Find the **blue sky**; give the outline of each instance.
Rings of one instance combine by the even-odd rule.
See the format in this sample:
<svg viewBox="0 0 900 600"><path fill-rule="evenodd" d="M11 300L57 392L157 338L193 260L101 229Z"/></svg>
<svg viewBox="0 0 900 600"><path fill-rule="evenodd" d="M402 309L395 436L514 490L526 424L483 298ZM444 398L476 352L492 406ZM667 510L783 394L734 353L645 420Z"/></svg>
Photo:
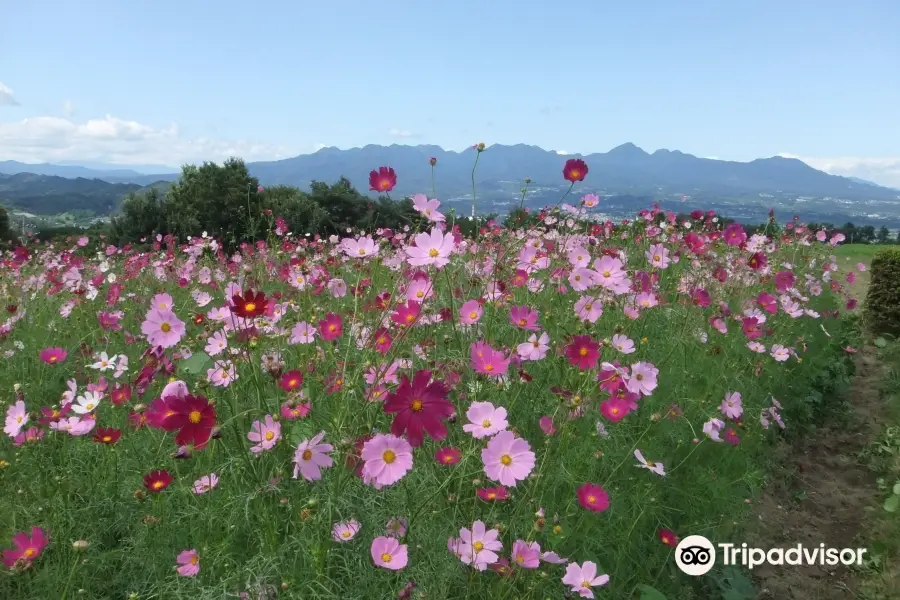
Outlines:
<svg viewBox="0 0 900 600"><path fill-rule="evenodd" d="M821 161L864 160L900 172L900 2L896 0L684 1L607 2L491 1L288 1L111 0L49 1L7 2L0 26L0 158L178 164L185 159L218 158L231 149L252 160L312 152L321 144L344 148L372 143L432 143L456 150L476 142L537 144L545 148L585 153L606 150L629 140L646 149L675 148L701 156L743 160L783 153Z"/></svg>

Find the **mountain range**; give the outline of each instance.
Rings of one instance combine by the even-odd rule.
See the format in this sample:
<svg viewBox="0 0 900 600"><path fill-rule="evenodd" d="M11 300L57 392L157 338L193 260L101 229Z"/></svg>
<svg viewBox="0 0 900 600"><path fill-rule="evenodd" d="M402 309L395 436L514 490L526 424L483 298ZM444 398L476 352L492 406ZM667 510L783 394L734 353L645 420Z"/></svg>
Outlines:
<svg viewBox="0 0 900 600"><path fill-rule="evenodd" d="M531 179L527 204L542 205L569 185L562 179L562 167L568 158L581 158L589 165L589 175L578 188L580 194L589 190L608 197L631 196L648 202L690 198L699 203L722 202L737 205L823 200L836 203L888 205L900 214L900 191L857 179L831 175L815 169L797 159L774 156L746 162L724 161L693 156L676 150L659 150L649 153L629 142L604 153L565 155L526 144L489 146L479 157L475 178L480 211L499 210L515 201L526 177ZM438 198L448 202L471 202L472 170L477 152L473 147L457 153L432 145L394 145L386 146L372 145L344 150L328 146L314 153L281 160L248 163L249 171L265 186L284 184L307 188L312 180L333 182L344 175L361 191L368 192L368 172L381 166L393 166L399 178L392 197L421 193L432 195L432 171L428 160L437 159L434 173ZM0 199L33 212L43 212L45 206L58 204L39 200L42 195L65 194L69 185L55 179L66 178L76 181L71 190L76 204L91 204L91 195L104 197L94 211L102 215L115 208L114 197L159 181L176 181L179 175L174 170L148 174L153 165L131 168L93 163L90 168L83 165L26 164L13 161L0 161Z"/></svg>

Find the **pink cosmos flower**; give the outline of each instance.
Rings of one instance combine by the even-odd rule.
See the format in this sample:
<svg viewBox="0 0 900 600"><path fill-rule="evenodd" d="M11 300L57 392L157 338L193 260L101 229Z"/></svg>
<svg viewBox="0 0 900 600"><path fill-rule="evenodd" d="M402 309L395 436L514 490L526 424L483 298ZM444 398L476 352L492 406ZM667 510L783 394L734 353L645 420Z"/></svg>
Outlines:
<svg viewBox="0 0 900 600"><path fill-rule="evenodd" d="M531 472L535 465L536 458L527 441L521 438L517 438L511 431L505 430L498 433L488 443L486 448L482 450L482 460L484 464L484 471L489 478L500 483L505 486L515 487L518 480L524 480Z"/></svg>
<svg viewBox="0 0 900 600"><path fill-rule="evenodd" d="M651 395L656 388L658 384L657 380L659 371L652 363L646 362L639 362L631 366L631 373L626 383L627 390L635 394L641 394L647 396Z"/></svg>
<svg viewBox="0 0 900 600"><path fill-rule="evenodd" d="M713 442L722 442L720 431L724 428L725 424L722 420L713 418L707 421L703 426L702 430Z"/></svg>
<svg viewBox="0 0 900 600"><path fill-rule="evenodd" d="M597 565L591 561L587 561L580 565L573 563L568 563L565 576L561 579L563 584L571 586L573 593L576 593L585 598L595 598L594 594L591 588L606 585L609 581L609 576L605 574L597 577Z"/></svg>
<svg viewBox="0 0 900 600"><path fill-rule="evenodd" d="M29 419L24 402L20 400L9 407L6 414L4 433L14 438L18 435Z"/></svg>
<svg viewBox="0 0 900 600"><path fill-rule="evenodd" d="M512 559L517 566L530 569L539 568L541 552L538 542L526 542L518 538L513 545L512 554Z"/></svg>
<svg viewBox="0 0 900 600"><path fill-rule="evenodd" d="M448 539L448 548L465 564L474 566L477 570L482 571L486 570L487 566L498 561L499 557L496 552L502 550L502 543L499 539L499 531L495 529L487 530L485 524L479 520L473 523L472 530L461 528L460 533L460 538L456 539L452 538Z"/></svg>
<svg viewBox="0 0 900 600"><path fill-rule="evenodd" d="M365 483L372 483L376 489L392 485L401 479L412 469L413 463L412 446L404 439L388 434L378 434L364 444L361 453L361 457L364 462L362 474Z"/></svg>
<svg viewBox="0 0 900 600"><path fill-rule="evenodd" d="M392 537L381 536L374 539L371 545L370 551L373 561L377 567L393 570L401 570L408 564L408 549L407 545L401 544L396 538Z"/></svg>
<svg viewBox="0 0 900 600"><path fill-rule="evenodd" d="M192 490L194 494L199 495L205 494L215 488L218 484L219 479L217 473L211 473L211 474L202 476L193 483Z"/></svg>
<svg viewBox="0 0 900 600"><path fill-rule="evenodd" d="M343 320L339 315L332 313L328 313L325 318L319 321L318 326L318 330L323 340L330 341L339 338L343 333Z"/></svg>
<svg viewBox="0 0 900 600"><path fill-rule="evenodd" d="M499 378L507 373L510 361L510 358L500 351L495 350L484 341L479 341L471 344L470 350L471 368L477 373Z"/></svg>
<svg viewBox="0 0 900 600"><path fill-rule="evenodd" d="M329 468L334 464L332 459L328 454L334 449L331 444L321 443L326 433L322 431L311 439L302 441L298 446L295 452L293 461L294 465L293 478L297 480L298 474L302 474L305 480L310 481L321 479L321 469Z"/></svg>
<svg viewBox="0 0 900 600"><path fill-rule="evenodd" d="M517 354L521 360L528 360L532 361L543 360L546 356L549 350L550 337L544 331L538 339L537 334L531 334L527 342L522 343L517 345Z"/></svg>
<svg viewBox="0 0 900 600"><path fill-rule="evenodd" d="M588 482L586 482L579 487L576 493L580 505L587 510L594 512L602 512L608 509L610 505L609 495L601 486Z"/></svg>
<svg viewBox="0 0 900 600"><path fill-rule="evenodd" d="M417 266L433 265L437 268L441 268L450 262L449 257L455 246L455 242L452 233L445 234L435 227L430 233L421 233L415 236L413 246L408 246L405 251L410 265Z"/></svg>
<svg viewBox="0 0 900 600"><path fill-rule="evenodd" d="M200 569L199 561L200 559L199 555L195 549L188 550L185 550L178 554L176 561L178 564L177 570L178 574L187 577L191 577L195 576L199 573Z"/></svg>
<svg viewBox="0 0 900 600"><path fill-rule="evenodd" d="M640 450L636 449L635 448L634 455L640 464L637 465L638 467L645 468L661 476L665 476L664 464L646 460Z"/></svg>
<svg viewBox="0 0 900 600"><path fill-rule="evenodd" d="M343 543L352 540L362 527L355 519L351 519L348 521L334 523L332 530L332 536L335 541Z"/></svg>
<svg viewBox="0 0 900 600"><path fill-rule="evenodd" d="M44 431L35 427L31 427L26 430L19 432L13 439L14 445L18 447L28 443L37 442L45 436Z"/></svg>
<svg viewBox="0 0 900 600"><path fill-rule="evenodd" d="M591 323L595 323L603 314L602 302L597 298L585 295L581 297L575 305L574 310L579 319Z"/></svg>
<svg viewBox="0 0 900 600"><path fill-rule="evenodd" d="M467 325L473 325L478 322L483 314L483 309L477 300L468 300L460 307L460 323Z"/></svg>
<svg viewBox="0 0 900 600"><path fill-rule="evenodd" d="M172 297L167 293L159 293L152 298L150 304L150 309L158 311L174 311L174 302Z"/></svg>
<svg viewBox="0 0 900 600"><path fill-rule="evenodd" d="M309 344L314 342L317 331L315 327L305 322L299 322L291 331L291 336L289 342L292 344Z"/></svg>
<svg viewBox="0 0 900 600"><path fill-rule="evenodd" d="M407 523L406 519L398 518L394 518L389 520L386 526L386 535L389 537L401 538L405 536L407 531Z"/></svg>
<svg viewBox="0 0 900 600"><path fill-rule="evenodd" d="M615 349L624 354L630 354L635 352L635 344L633 340L624 335L616 334L611 338L612 345Z"/></svg>
<svg viewBox="0 0 900 600"><path fill-rule="evenodd" d="M141 326L141 330L147 337L149 343L155 347L170 348L178 344L185 333L185 324L170 310L161 310L151 309L146 315L145 319Z"/></svg>
<svg viewBox="0 0 900 600"><path fill-rule="evenodd" d="M495 407L491 402L473 402L465 414L470 421L462 427L464 431L472 434L473 438L478 439L492 436L501 431L506 429L508 425L506 408L500 407Z"/></svg>
<svg viewBox="0 0 900 600"><path fill-rule="evenodd" d="M281 427L280 423L275 421L271 415L266 415L264 421L255 421L251 426L251 430L247 435L248 439L256 444L250 448L251 452L258 454L269 449L273 448L281 436Z"/></svg>
<svg viewBox="0 0 900 600"><path fill-rule="evenodd" d="M669 257L669 250L662 244L653 244L646 252L646 257L650 264L655 268L662 269L666 269L669 265L671 261Z"/></svg>
<svg viewBox="0 0 900 600"><path fill-rule="evenodd" d="M728 418L734 420L740 418L743 413L742 400L740 392L731 392L725 394L725 398L720 406L720 411Z"/></svg>
<svg viewBox="0 0 900 600"><path fill-rule="evenodd" d="M537 331L539 330L537 323L540 314L526 306L515 306L510 309L510 323L515 327L526 330Z"/></svg>
<svg viewBox="0 0 900 600"><path fill-rule="evenodd" d="M568 559L561 557L556 553L552 551L548 551L541 554L541 561L551 564L564 564L568 562Z"/></svg>
<svg viewBox="0 0 900 600"><path fill-rule="evenodd" d="M341 249L348 257L353 258L362 259L378 255L379 248L375 241L370 237L364 237L359 239L345 238L341 244Z"/></svg>
<svg viewBox="0 0 900 600"><path fill-rule="evenodd" d="M442 222L446 221L445 215L444 215L437 210L439 209L441 202L435 199L429 199L423 194L415 194L412 199L414 209L425 216L430 222Z"/></svg>

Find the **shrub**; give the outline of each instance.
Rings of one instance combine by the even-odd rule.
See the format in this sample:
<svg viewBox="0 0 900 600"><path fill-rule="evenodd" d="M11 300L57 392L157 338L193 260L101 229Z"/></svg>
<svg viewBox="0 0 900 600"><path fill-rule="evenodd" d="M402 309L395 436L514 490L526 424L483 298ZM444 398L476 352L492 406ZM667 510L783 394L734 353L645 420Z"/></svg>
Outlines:
<svg viewBox="0 0 900 600"><path fill-rule="evenodd" d="M880 333L887 333L900 334L900 248L885 248L876 252L871 264L871 281L866 300L866 306L868 321L873 331Z"/></svg>

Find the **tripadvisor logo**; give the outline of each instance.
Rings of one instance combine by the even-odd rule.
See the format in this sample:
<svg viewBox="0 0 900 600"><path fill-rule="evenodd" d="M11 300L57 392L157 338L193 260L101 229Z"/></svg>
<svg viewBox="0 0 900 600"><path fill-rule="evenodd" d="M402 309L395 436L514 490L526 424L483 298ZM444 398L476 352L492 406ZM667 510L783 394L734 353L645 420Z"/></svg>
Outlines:
<svg viewBox="0 0 900 600"><path fill-rule="evenodd" d="M763 549L750 547L746 544L720 543L714 546L708 539L702 536L692 535L681 540L675 551L676 564L682 572L692 576L699 576L708 573L716 563L717 555L721 557L722 564L728 566L740 565L751 569L766 564L776 566L799 566L806 565L835 566L839 564L861 566L867 549L861 548L836 548L826 547L824 543L811 547L806 547L801 544L784 548Z"/></svg>

